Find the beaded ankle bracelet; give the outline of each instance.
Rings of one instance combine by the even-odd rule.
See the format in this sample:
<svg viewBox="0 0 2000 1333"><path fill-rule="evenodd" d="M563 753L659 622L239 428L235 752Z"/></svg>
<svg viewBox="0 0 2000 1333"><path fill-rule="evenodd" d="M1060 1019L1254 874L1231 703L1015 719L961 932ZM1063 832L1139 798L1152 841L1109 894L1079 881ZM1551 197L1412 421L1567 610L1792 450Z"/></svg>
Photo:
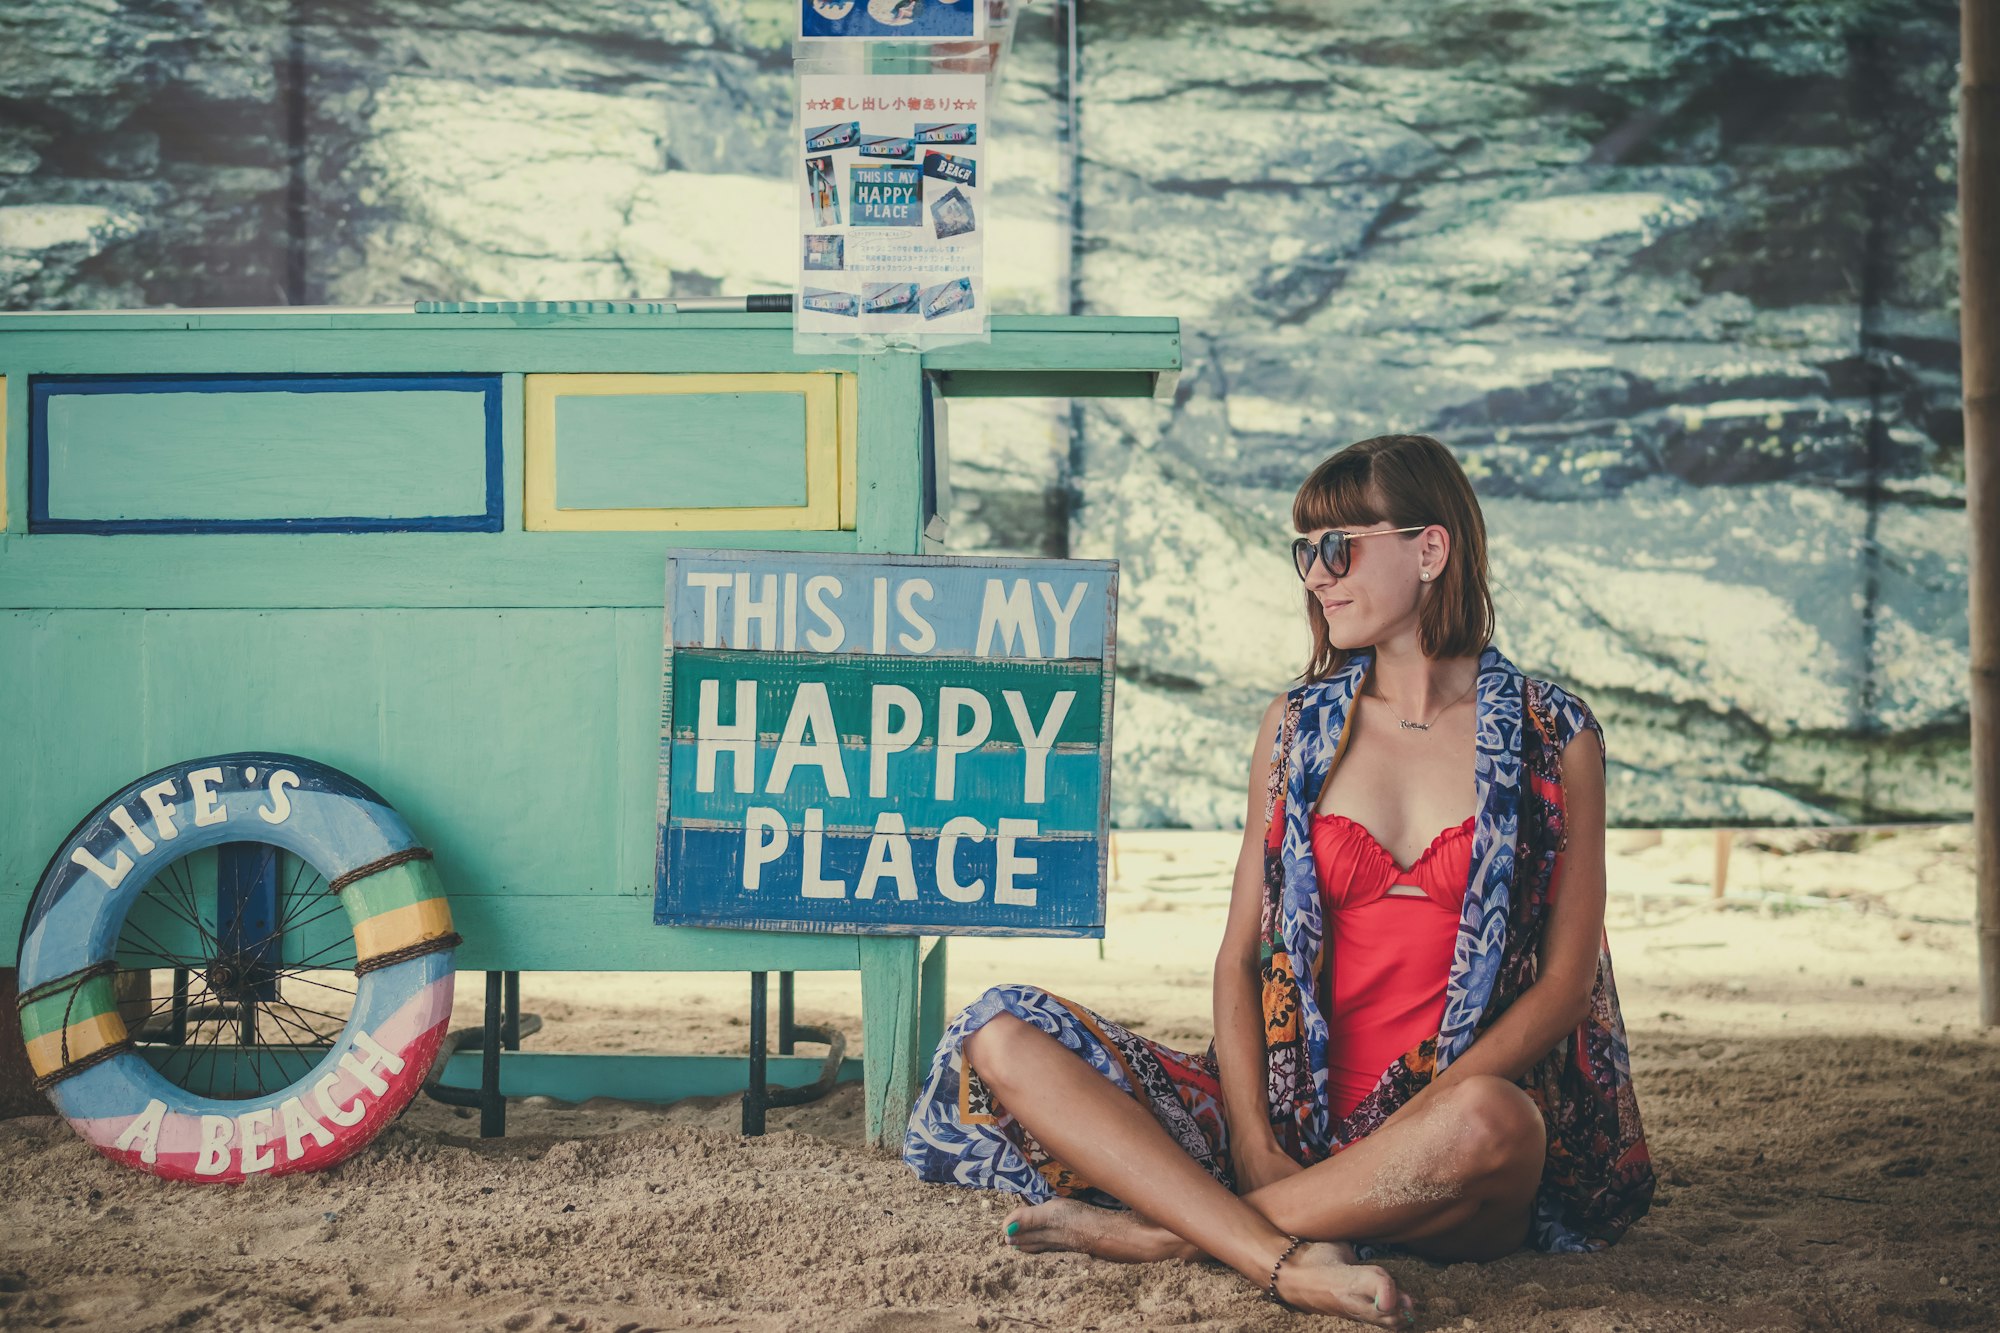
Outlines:
<svg viewBox="0 0 2000 1333"><path fill-rule="evenodd" d="M1288 1235L1289 1244L1274 1263L1265 1293L1266 1298L1270 1301L1282 1305L1287 1304L1277 1291L1278 1272L1283 1263L1303 1242L1302 1238Z"/></svg>

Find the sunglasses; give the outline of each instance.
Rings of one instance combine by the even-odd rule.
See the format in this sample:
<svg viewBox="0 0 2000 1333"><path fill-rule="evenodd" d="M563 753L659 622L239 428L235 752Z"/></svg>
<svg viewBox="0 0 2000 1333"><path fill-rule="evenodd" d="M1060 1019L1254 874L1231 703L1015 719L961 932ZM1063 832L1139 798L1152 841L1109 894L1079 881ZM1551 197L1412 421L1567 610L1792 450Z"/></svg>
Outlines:
<svg viewBox="0 0 2000 1333"><path fill-rule="evenodd" d="M1334 530L1327 531L1316 543L1302 535L1291 544L1295 567L1302 581L1307 577L1315 557L1324 564L1329 575L1336 578L1345 576L1351 567L1352 541L1364 537L1423 531L1429 524L1357 534Z"/></svg>

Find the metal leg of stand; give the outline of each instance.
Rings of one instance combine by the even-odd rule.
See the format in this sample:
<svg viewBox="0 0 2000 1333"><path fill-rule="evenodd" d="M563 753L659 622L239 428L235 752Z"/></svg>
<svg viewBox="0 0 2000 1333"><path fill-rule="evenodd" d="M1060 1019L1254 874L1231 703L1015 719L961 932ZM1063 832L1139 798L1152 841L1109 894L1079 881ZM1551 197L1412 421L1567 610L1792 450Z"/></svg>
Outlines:
<svg viewBox="0 0 2000 1333"><path fill-rule="evenodd" d="M520 1026L520 973L516 971L503 972L503 1009L501 1043L505 1050L516 1051L520 1049L521 1033Z"/></svg>
<svg viewBox="0 0 2000 1333"><path fill-rule="evenodd" d="M744 1096L742 1118L742 1133L746 1136L760 1136L765 1132L767 1083L767 972L751 972L750 1013L749 1021L750 1039L749 1084Z"/></svg>
<svg viewBox="0 0 2000 1333"><path fill-rule="evenodd" d="M794 973L788 971L779 973L778 1032L778 1054L789 1055L794 1053L796 1034L794 1026Z"/></svg>
<svg viewBox="0 0 2000 1333"><path fill-rule="evenodd" d="M500 1061L503 1001L503 973L489 970L486 974L486 989L482 1051L482 1065L480 1111L480 1132L482 1138L500 1137L505 1133L506 1102L500 1091Z"/></svg>

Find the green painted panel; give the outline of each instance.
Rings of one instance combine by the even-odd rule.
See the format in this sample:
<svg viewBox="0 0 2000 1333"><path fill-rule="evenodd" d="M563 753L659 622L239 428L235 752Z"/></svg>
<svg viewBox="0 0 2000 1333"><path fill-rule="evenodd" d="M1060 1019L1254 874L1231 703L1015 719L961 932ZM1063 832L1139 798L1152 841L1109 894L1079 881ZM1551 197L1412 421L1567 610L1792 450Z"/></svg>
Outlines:
<svg viewBox="0 0 2000 1333"><path fill-rule="evenodd" d="M255 325L203 326L178 335L50 320L22 329L11 321L0 324L0 361L26 354L37 373L358 373L662 373L793 372L854 369L855 357L793 355L790 327L668 328L599 323L597 317L567 317L515 326L506 320L446 319L428 321L380 320L371 328L347 326L283 331Z"/></svg>
<svg viewBox="0 0 2000 1333"><path fill-rule="evenodd" d="M18 358L30 350L18 337L0 348L0 377L4 377L7 388L4 412L0 414L0 470L5 500L4 531L25 533L30 505L29 471L30 405L29 378ZM15 358L14 364L9 364L5 358Z"/></svg>
<svg viewBox="0 0 2000 1333"><path fill-rule="evenodd" d="M564 1101L584 1101L597 1096L664 1104L691 1097L732 1095L748 1089L748 1056L611 1054L526 1051L503 1051L500 1056L500 1089L508 1097L544 1096ZM824 1065L823 1056L767 1056L766 1081L772 1087L798 1087L814 1082ZM474 1051L450 1056L442 1080L447 1085L470 1089L479 1087L482 1055ZM864 1062L852 1058L841 1061L835 1081L843 1083L860 1080Z"/></svg>
<svg viewBox="0 0 2000 1333"><path fill-rule="evenodd" d="M925 1072L920 1062L921 967L918 940L877 937L861 937L863 998L864 1048L871 1069L865 1096L868 1142L889 1146L899 1141L915 1100L918 1084Z"/></svg>
<svg viewBox="0 0 2000 1333"><path fill-rule="evenodd" d="M561 509L690 508L805 505L807 498L805 397L802 393L559 395L555 402L556 506Z"/></svg>
<svg viewBox="0 0 2000 1333"><path fill-rule="evenodd" d="M458 897L452 900L454 927L465 940L453 957L461 970L640 971L859 971L861 937L664 927L652 924L652 896L543 896L514 894L503 896Z"/></svg>
<svg viewBox="0 0 2000 1333"><path fill-rule="evenodd" d="M660 659L664 619L662 607L621 610L614 613L616 652L616 716L622 719L647 718L649 726L621 725L615 729L611 783L618 794L616 843L618 884L648 884L648 897L654 892L657 860L657 796L659 749L658 733L661 702Z"/></svg>
<svg viewBox="0 0 2000 1333"><path fill-rule="evenodd" d="M1080 371L1064 368L1018 371L957 370L937 372L940 391L946 398L1037 398L1060 397L1147 398L1160 396L1161 372L1148 370L1130 371Z"/></svg>
<svg viewBox="0 0 2000 1333"><path fill-rule="evenodd" d="M55 393L47 406L48 517L59 520L256 519L349 517L402 518L478 514L486 510L486 411L480 391L413 390L309 392L231 390Z"/></svg>
<svg viewBox="0 0 2000 1333"><path fill-rule="evenodd" d="M1032 725L1046 718L1059 691L1073 695L1054 741L1062 745L1097 744L1102 728L1103 672L1098 662L871 656L682 648L674 651L675 738L693 738L697 731L699 682L715 679L725 716L733 714L738 680L756 681L760 731L780 732L803 680L825 684L837 733L843 740L863 744L871 734L872 691L877 684L909 687L933 703L941 683L976 690L992 701L990 744L1019 745L1022 739L1011 710L999 703L1005 689L1020 693ZM927 702L916 744L935 743L939 713Z"/></svg>
<svg viewBox="0 0 2000 1333"><path fill-rule="evenodd" d="M921 550L923 519L921 509L922 372L918 356L906 353L887 353L861 357L858 387L858 550L913 555Z"/></svg>
<svg viewBox="0 0 2000 1333"><path fill-rule="evenodd" d="M650 609L656 627L661 617L665 555L679 547L852 552L858 547L856 531L770 531L715 532L539 532L469 533L130 535L111 542L96 536L61 534L0 537L0 608L154 608L439 607L629 607ZM508 506L518 515L518 488Z"/></svg>
<svg viewBox="0 0 2000 1333"><path fill-rule="evenodd" d="M501 415L502 488L503 532L520 534L525 526L523 505L525 460L524 437L525 422L524 377L519 371L501 375L500 411Z"/></svg>
<svg viewBox="0 0 2000 1333"><path fill-rule="evenodd" d="M518 1051L502 1051L500 1059L500 1087L505 1097L545 1096L564 1101L582 1101L601 1096L666 1105L688 1097L732 1095L748 1087L748 1057L717 1055L661 1055ZM138 1048L143 1057L179 1086L202 1095L233 1097L258 1089L273 1091L310 1073L326 1055L322 1049L309 1047L172 1046L149 1043ZM768 1056L767 1081L772 1087L796 1087L813 1083L824 1064L823 1057ZM449 1057L442 1081L445 1085L474 1090L481 1079L480 1053L466 1052ZM863 1077L863 1061L849 1058L840 1064L836 1082L856 1082Z"/></svg>
<svg viewBox="0 0 2000 1333"><path fill-rule="evenodd" d="M76 825L103 799L156 767L135 721L146 701L142 614L134 612L58 613L0 613L0 732L10 752L23 757L0 785L0 936L10 960L28 898L47 861ZM86 538L107 545L117 544L104 538Z"/></svg>
<svg viewBox="0 0 2000 1333"><path fill-rule="evenodd" d="M303 754L349 773L378 790L428 847L475 966L612 970L707 965L728 942L710 933L653 927L660 611L500 610L97 611L0 613L0 671L31 688L0 692L0 728L38 758L0 790L0 938L13 939L47 858L78 821L111 791L167 762L252 747ZM816 940L801 954L767 936L736 950L739 961L778 966L773 951L855 967L853 941ZM595 899L613 906L573 921L557 905ZM509 906L519 896L542 905L519 916Z"/></svg>
<svg viewBox="0 0 2000 1333"><path fill-rule="evenodd" d="M348 772L381 792L431 850L446 891L651 892L650 773L618 792L606 759L617 743L616 682L620 670L643 671L657 683L657 652L620 664L607 611L477 610L422 611L296 610L259 613L204 611L21 613L0 617L0 660L24 659L27 697L0 692L0 722L11 736L27 734L38 757L27 780L0 784L0 883L30 886L66 832L109 791L169 761L261 747L307 756ZM617 879L622 803L648 813L623 831L645 848L622 859L649 869L624 886ZM643 733L656 729L656 705L622 720ZM96 742L78 754L75 727Z"/></svg>
<svg viewBox="0 0 2000 1333"><path fill-rule="evenodd" d="M737 314L416 316L397 313L340 314L301 310L264 313L0 314L0 362L44 373L384 373L528 372L532 373L789 372L856 369L860 357L794 354L790 316ZM1180 325L1172 318L995 316L990 341L941 348L921 356L924 368L959 371L1052 371L1051 375L1017 381L1012 393L1092 393L1099 387L1066 388L1066 372L1140 372L1155 377L1155 389L1181 367ZM1121 396L1135 387L1110 381ZM989 380L986 393L1005 387Z"/></svg>

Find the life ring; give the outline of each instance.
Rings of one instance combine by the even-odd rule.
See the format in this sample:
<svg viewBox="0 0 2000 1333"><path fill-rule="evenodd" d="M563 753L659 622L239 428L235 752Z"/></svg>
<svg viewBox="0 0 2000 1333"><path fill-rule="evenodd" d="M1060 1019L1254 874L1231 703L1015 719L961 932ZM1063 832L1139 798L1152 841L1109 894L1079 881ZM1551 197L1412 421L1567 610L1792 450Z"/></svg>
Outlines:
<svg viewBox="0 0 2000 1333"><path fill-rule="evenodd" d="M361 782L323 764L283 753L243 752L178 763L142 777L104 801L69 835L50 860L31 901L19 949L19 1018L36 1083L77 1131L106 1157L162 1177L210 1184L320 1169L356 1153L402 1111L420 1088L449 1025L457 937L430 854L386 801ZM120 1013L116 955L128 912L157 874L190 853L225 844L264 844L290 853L325 879L353 934L355 992L344 1025L317 1044L289 1048L317 1057L301 1078L238 1100L204 1095L168 1080L140 1050ZM203 982L220 993L230 985L219 962Z"/></svg>

